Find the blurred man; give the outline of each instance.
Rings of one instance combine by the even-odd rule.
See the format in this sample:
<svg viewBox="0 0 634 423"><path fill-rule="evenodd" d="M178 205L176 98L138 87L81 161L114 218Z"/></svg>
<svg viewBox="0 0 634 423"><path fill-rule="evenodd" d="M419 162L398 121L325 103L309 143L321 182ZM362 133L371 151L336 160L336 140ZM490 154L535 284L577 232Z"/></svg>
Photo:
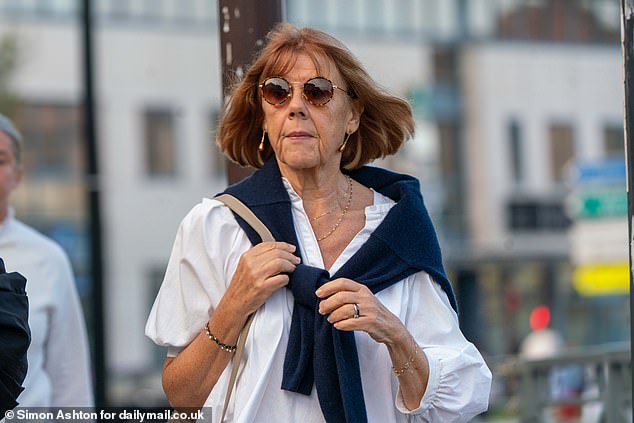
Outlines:
<svg viewBox="0 0 634 423"><path fill-rule="evenodd" d="M18 400L20 406L35 407L94 406L85 326L69 260L63 250L51 240L16 219L9 201L10 194L19 186L23 171L21 163L22 147L22 137L10 120L0 114L0 257L4 258L8 267L19 272L26 277L29 302L29 324L32 338L28 353L28 371L24 384L25 388Z"/></svg>
<svg viewBox="0 0 634 423"><path fill-rule="evenodd" d="M0 346L0 404L0 416L4 416L5 411L14 408L17 404L16 399L23 389L21 385L26 375L27 369L27 351L30 341L30 333L28 325L28 302L25 290L25 280L23 276L17 273L6 273L3 260L0 258Z"/></svg>
<svg viewBox="0 0 634 423"><path fill-rule="evenodd" d="M561 404L551 408L544 418L545 421L553 421L565 423L578 421L581 414L581 405L575 403L583 391L583 368L577 365L560 366L553 366L549 374L550 396L552 400L561 402ZM561 333L549 327L551 318L550 313L550 308L544 305L538 305L532 311L529 318L529 324L532 330L523 341L520 348L520 357L531 360L537 360L555 357L564 351L565 343Z"/></svg>

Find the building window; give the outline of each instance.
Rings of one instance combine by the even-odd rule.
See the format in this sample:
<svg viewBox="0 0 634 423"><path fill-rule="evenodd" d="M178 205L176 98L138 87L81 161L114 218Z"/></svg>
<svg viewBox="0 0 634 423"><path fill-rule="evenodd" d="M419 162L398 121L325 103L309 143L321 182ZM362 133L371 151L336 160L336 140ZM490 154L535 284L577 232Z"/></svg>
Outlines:
<svg viewBox="0 0 634 423"><path fill-rule="evenodd" d="M52 177L65 179L72 178L80 174L83 169L83 158L80 143L79 131L80 125L80 115L78 106L58 104L23 104L18 109L16 124L21 130L24 140L23 162L28 176L35 179L48 178Z"/></svg>
<svg viewBox="0 0 634 423"><path fill-rule="evenodd" d="M525 39L558 42L577 42L581 43L602 42L616 42L619 38L619 28L614 23L614 14L605 9L603 14L608 13L607 19L601 19L601 8L606 9L605 5L619 2L605 1L529 1L524 0L511 7L500 6L496 24L497 36L504 39Z"/></svg>
<svg viewBox="0 0 634 423"><path fill-rule="evenodd" d="M445 198L443 208L443 229L459 237L465 233L464 202L464 166L462 166L460 128L458 123L454 122L438 122L438 128L440 151L440 160L443 183L445 190Z"/></svg>
<svg viewBox="0 0 634 423"><path fill-rule="evenodd" d="M518 230L526 229L534 230L538 227L538 208L536 203L532 202L528 202L520 203L514 202L509 205L508 211L509 213L509 225L511 229Z"/></svg>
<svg viewBox="0 0 634 423"><path fill-rule="evenodd" d="M512 119L509 123L507 128L508 136L511 171L513 181L517 183L521 181L523 177L523 171L521 158L522 144L522 137L520 124L516 119Z"/></svg>
<svg viewBox="0 0 634 423"><path fill-rule="evenodd" d="M176 148L175 125L174 112L169 109L149 109L144 112L145 148L146 171L151 176L174 176L176 173Z"/></svg>
<svg viewBox="0 0 634 423"><path fill-rule="evenodd" d="M624 152L624 133L622 125L608 125L604 127L603 135L605 155L610 156L618 156L623 157L625 153Z"/></svg>
<svg viewBox="0 0 634 423"><path fill-rule="evenodd" d="M69 256L72 265L80 295L85 305L90 305L88 296L91 288L87 253L86 190L84 144L82 140L82 115L78 106L70 104L36 102L19 104L12 116L24 139L22 161L25 171L22 183L12 195L12 205L20 219L59 243Z"/></svg>
<svg viewBox="0 0 634 423"><path fill-rule="evenodd" d="M567 166L574 157L574 145L573 130L571 126L563 124L552 124L549 132L550 148L550 155L551 175L554 182L563 182L566 176Z"/></svg>
<svg viewBox="0 0 634 423"><path fill-rule="evenodd" d="M457 70L459 69L458 52L456 48L452 46L439 46L433 49L433 75L435 84L450 83L455 83L458 79Z"/></svg>
<svg viewBox="0 0 634 423"><path fill-rule="evenodd" d="M507 209L508 225L511 230L517 231L564 230L569 227L570 221L565 212L564 206L562 201L551 201L531 199L512 199L507 205Z"/></svg>

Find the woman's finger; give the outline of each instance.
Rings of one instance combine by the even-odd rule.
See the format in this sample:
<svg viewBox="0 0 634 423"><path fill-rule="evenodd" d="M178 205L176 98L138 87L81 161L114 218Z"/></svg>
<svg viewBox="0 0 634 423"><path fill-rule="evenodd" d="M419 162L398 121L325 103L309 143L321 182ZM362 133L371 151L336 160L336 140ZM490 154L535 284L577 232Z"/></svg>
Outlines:
<svg viewBox="0 0 634 423"><path fill-rule="evenodd" d="M352 291L339 291L330 296L323 300L319 304L319 313L323 315L324 314L329 314L340 307L346 304L350 304L357 303L361 301L361 296L358 292Z"/></svg>
<svg viewBox="0 0 634 423"><path fill-rule="evenodd" d="M361 305L354 303L348 303L339 307L330 313L327 318L328 321L333 324L344 320L350 319L359 319L364 316ZM357 308L354 308L356 304Z"/></svg>
<svg viewBox="0 0 634 423"><path fill-rule="evenodd" d="M260 266L255 269L255 272L264 276L264 277L268 277L273 276L280 273L292 273L295 269L297 263L293 262L288 259L280 257L276 257L265 262Z"/></svg>
<svg viewBox="0 0 634 423"><path fill-rule="evenodd" d="M263 242L258 244L251 249L254 252L258 254L263 254L272 251L277 250L286 251L291 253L295 252L296 248L294 245L284 242L278 242L274 241L270 242Z"/></svg>
<svg viewBox="0 0 634 423"><path fill-rule="evenodd" d="M252 253L248 256L258 261L257 266L262 266L263 264L276 258L280 258L285 259L294 264L298 264L302 261L298 256L294 255L295 248L292 244L268 242L266 246L260 247L263 243L256 246L251 249Z"/></svg>
<svg viewBox="0 0 634 423"><path fill-rule="evenodd" d="M277 289L282 287L288 285L289 281L289 277L287 274L281 273L283 274L279 274L269 277L268 279L268 283L273 287Z"/></svg>
<svg viewBox="0 0 634 423"><path fill-rule="evenodd" d="M337 292L344 291L357 291L362 289L363 285L354 281L350 279L344 278L339 278L332 281L326 283L316 290L316 295L321 298L327 297Z"/></svg>

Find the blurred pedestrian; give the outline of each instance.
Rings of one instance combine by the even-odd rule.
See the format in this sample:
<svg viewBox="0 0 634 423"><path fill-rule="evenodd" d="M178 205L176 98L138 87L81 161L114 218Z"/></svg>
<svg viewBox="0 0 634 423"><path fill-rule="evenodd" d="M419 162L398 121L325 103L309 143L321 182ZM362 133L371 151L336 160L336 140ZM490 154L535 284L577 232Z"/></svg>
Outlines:
<svg viewBox="0 0 634 423"><path fill-rule="evenodd" d="M520 349L519 353L522 358L536 360L554 357L564 349L565 343L561 334L557 331L549 327L550 321L550 309L544 305L538 305L531 311L529 319L529 324L532 330L523 340L520 345Z"/></svg>
<svg viewBox="0 0 634 423"><path fill-rule="evenodd" d="M23 390L22 386L27 370L27 350L30 343L30 332L28 324L28 301L25 289L26 279L17 272L6 273L4 262L0 257L0 387L0 416L4 416L5 411L14 408L17 404L16 399Z"/></svg>
<svg viewBox="0 0 634 423"><path fill-rule="evenodd" d="M550 400L561 403L545 411L543 418L546 422L554 421L564 423L577 421L581 413L581 405L576 403L582 393L584 385L583 367L574 365L556 365L551 368L549 374L549 380ZM566 344L562 335L556 330L550 327L550 308L544 305L538 305L530 312L529 323L532 330L522 341L519 356L527 360L538 360L555 358L565 350Z"/></svg>
<svg viewBox="0 0 634 423"><path fill-rule="evenodd" d="M59 245L16 219L10 204L10 195L19 185L23 172L21 157L22 153L22 136L9 119L0 114L0 257L4 258L9 269L18 271L26 277L29 302L29 323L32 338L28 353L28 370L24 384L25 389L18 399L20 406L33 407L93 406L93 399L89 355L85 325L69 259Z"/></svg>
<svg viewBox="0 0 634 423"><path fill-rule="evenodd" d="M233 161L259 168L252 176L226 190L242 200L269 228L278 242L261 242L250 227L239 222L221 202L208 198L193 208L180 226L164 280L146 326L146 334L157 343L169 347L163 373L163 385L171 404L177 408L214 407L213 422L219 422L231 367L239 365L233 356L240 331L251 313L256 313L245 348L246 365L240 374L228 415L232 422L371 422L394 423L410 421L464 422L487 409L491 374L477 348L466 340L459 328L454 295L443 268L439 245L415 178L366 165L369 161L395 153L415 129L409 103L382 90L343 43L320 31L281 23L269 35L263 50L235 88L220 125L218 144Z"/></svg>

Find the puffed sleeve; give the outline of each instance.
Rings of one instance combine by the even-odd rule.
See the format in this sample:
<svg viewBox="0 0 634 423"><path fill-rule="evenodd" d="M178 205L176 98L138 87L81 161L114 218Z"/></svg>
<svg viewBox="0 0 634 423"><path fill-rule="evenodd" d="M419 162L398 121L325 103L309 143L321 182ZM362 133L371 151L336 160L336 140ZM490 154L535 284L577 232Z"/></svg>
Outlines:
<svg viewBox="0 0 634 423"><path fill-rule="evenodd" d="M407 410L403 403L400 388L396 396L396 406L399 411L410 416L413 421L428 422L441 422L445 423L470 421L473 417L487 410L492 376L490 371L476 347L465 338L459 327L457 315L450 306L446 295L439 285L432 281L428 274L421 272L411 277L406 281L410 295L407 307L406 325L427 357L430 369L427 388L418 408L414 410Z"/></svg>
<svg viewBox="0 0 634 423"><path fill-rule="evenodd" d="M168 347L168 356L175 356L194 339L201 330L223 295L242 253L250 247L249 241L239 227L228 208L215 200L205 199L189 212L179 226L163 281L152 308L145 329L145 334L158 345Z"/></svg>

